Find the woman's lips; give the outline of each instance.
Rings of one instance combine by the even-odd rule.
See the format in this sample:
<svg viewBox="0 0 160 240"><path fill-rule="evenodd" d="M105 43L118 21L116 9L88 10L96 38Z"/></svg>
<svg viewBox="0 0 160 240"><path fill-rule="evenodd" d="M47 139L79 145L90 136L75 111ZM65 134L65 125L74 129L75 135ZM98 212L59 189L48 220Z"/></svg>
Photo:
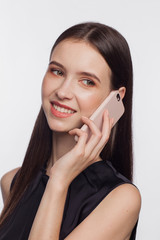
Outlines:
<svg viewBox="0 0 160 240"><path fill-rule="evenodd" d="M51 101L51 111L54 116L62 118L70 117L72 115L76 112L75 110L65 105L63 105L57 102L53 101L52 103Z"/></svg>
<svg viewBox="0 0 160 240"><path fill-rule="evenodd" d="M75 110L70 107L66 105L60 104L59 102L53 101L51 102L53 106L53 104L54 104L62 108L69 109L67 110L77 111Z"/></svg>

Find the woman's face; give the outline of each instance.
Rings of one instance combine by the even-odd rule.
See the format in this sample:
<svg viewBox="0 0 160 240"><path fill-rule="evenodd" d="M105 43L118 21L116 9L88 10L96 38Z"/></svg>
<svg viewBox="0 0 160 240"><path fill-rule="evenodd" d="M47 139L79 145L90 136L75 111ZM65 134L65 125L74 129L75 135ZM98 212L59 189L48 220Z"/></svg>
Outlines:
<svg viewBox="0 0 160 240"><path fill-rule="evenodd" d="M111 70L102 56L93 46L83 41L77 41L72 39L68 39L61 42L56 46L52 54L48 68L43 80L42 87L42 104L49 126L53 131L66 132L76 127L81 127L82 123L81 116L91 117L91 115L108 95L111 91L110 86Z"/></svg>

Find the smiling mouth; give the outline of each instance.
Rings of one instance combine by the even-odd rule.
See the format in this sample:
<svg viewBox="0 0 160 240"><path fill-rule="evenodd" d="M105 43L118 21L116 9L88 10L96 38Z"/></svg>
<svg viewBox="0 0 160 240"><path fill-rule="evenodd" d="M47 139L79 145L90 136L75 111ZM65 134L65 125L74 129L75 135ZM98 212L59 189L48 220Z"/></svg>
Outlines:
<svg viewBox="0 0 160 240"><path fill-rule="evenodd" d="M67 113L71 114L75 112L75 111L61 107L55 104L52 105L54 109L62 113Z"/></svg>
<svg viewBox="0 0 160 240"><path fill-rule="evenodd" d="M63 105L59 103L54 101L55 102L51 102L51 111L54 116L62 118L70 117L72 115L76 112L75 110L65 105Z"/></svg>

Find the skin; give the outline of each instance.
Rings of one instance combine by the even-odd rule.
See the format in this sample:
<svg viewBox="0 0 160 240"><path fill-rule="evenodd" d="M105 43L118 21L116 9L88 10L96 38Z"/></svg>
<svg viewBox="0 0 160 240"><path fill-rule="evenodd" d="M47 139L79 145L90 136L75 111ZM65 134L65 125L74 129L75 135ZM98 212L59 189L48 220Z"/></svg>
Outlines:
<svg viewBox="0 0 160 240"><path fill-rule="evenodd" d="M40 239L51 240L58 240L68 188L73 179L92 163L101 160L99 155L109 138L113 120L109 118L108 112L104 111L102 131L99 130L92 121L88 118L108 95L111 90L111 84L110 79L111 75L111 71L108 65L98 51L92 46L85 42L69 39L58 44L54 50L51 57L51 62L44 77L42 88L42 104L47 120L49 126L53 132L53 153L48 163L47 174L50 176L29 236L29 240ZM89 215L86 219L73 230L65 239L68 240L95 240L128 240L139 214L141 201L139 192L135 187L129 184L124 184L114 189L108 196L106 196L100 203ZM51 101L55 101L66 106L70 107L75 110L70 116L63 118L58 117L52 114L51 109ZM87 134L80 129L83 123L87 124L92 133L88 142L87 140ZM119 89L122 99L125 93L125 88L123 87ZM77 144L74 139L75 134L79 137ZM91 74L96 76L97 78L91 76ZM90 73L90 76L85 72Z"/></svg>

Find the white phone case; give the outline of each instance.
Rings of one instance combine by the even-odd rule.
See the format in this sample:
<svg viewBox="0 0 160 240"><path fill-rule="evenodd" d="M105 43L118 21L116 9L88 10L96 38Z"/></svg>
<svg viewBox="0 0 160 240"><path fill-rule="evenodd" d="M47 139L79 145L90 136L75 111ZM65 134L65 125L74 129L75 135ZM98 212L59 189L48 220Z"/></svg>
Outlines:
<svg viewBox="0 0 160 240"><path fill-rule="evenodd" d="M91 116L90 118L96 125L100 130L102 130L103 114L105 109L108 109L109 114L110 118L113 118L114 120L113 127L120 118L123 114L125 109L122 101L120 97L119 91L117 90L113 91L112 91ZM85 124L80 128L84 131L87 132L88 136L89 138L90 136L90 131L89 127ZM75 136L75 141L78 141L78 136Z"/></svg>

